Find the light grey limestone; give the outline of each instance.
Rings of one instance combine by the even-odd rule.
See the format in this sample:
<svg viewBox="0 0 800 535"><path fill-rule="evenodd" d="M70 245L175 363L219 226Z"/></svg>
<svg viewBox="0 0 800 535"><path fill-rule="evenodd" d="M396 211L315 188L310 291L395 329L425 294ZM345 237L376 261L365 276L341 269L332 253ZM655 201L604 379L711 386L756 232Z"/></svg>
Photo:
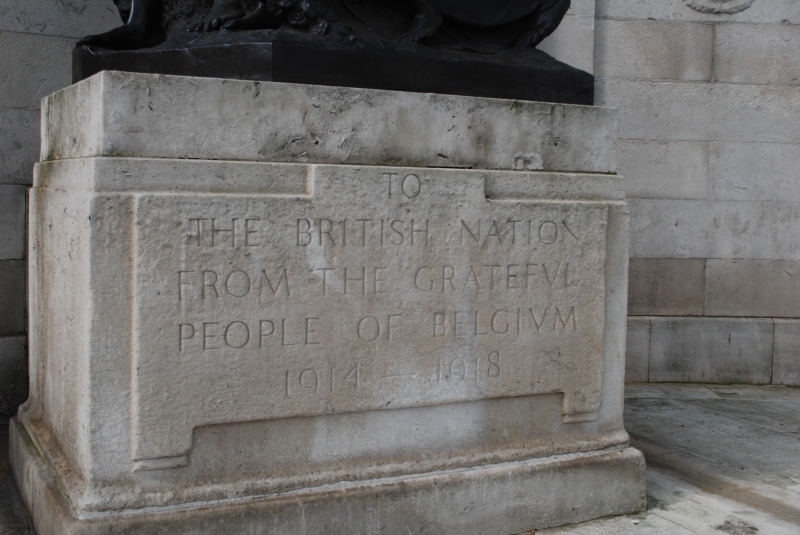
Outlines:
<svg viewBox="0 0 800 535"><path fill-rule="evenodd" d="M709 259L707 263L705 297L705 314L712 316L768 317L800 318L800 262L785 260L743 260Z"/></svg>
<svg viewBox="0 0 800 535"><path fill-rule="evenodd" d="M796 52L800 46L800 26L784 24L721 24L716 27L714 51L714 77L716 81L751 84L798 84L800 80L800 60Z"/></svg>
<svg viewBox="0 0 800 535"><path fill-rule="evenodd" d="M596 37L595 75L599 78L614 78L710 81L712 73L714 42L714 28L711 24L652 21L621 21L597 20Z"/></svg>
<svg viewBox="0 0 800 535"><path fill-rule="evenodd" d="M705 13L692 9L687 5L685 0L597 0L597 16L601 18L624 19L645 19L687 21L722 22L738 22L788 24L800 24L800 5L794 0L757 0L747 9L738 13L726 14Z"/></svg>
<svg viewBox="0 0 800 535"><path fill-rule="evenodd" d="M797 127L797 120L800 115L800 86L720 84L639 80L599 80L596 85L596 105L619 107L619 138L664 141L714 141L800 143L800 131Z"/></svg>
<svg viewBox="0 0 800 535"><path fill-rule="evenodd" d="M773 332L773 321L769 319L666 318L652 317L651 322L651 336L649 378L651 382L688 382L766 384L771 383Z"/></svg>
<svg viewBox="0 0 800 535"><path fill-rule="evenodd" d="M602 108L400 92L106 72L49 97L45 106L42 160L99 156L148 155L161 158L194 158L265 161L398 165L613 173L616 169L615 111ZM211 103L199 108L191 104L200 100ZM81 104L91 99L93 107Z"/></svg>
<svg viewBox="0 0 800 535"><path fill-rule="evenodd" d="M620 140L618 150L619 172L625 179L626 198L673 199L690 199L703 200L709 197L709 144L705 142L688 142L676 141L668 142L625 140Z"/></svg>
<svg viewBox="0 0 800 535"><path fill-rule="evenodd" d="M124 519L124 527L142 534L170 533L178 535L219 534L219 526L232 533L258 532L268 527L271 532L284 534L323 533L333 535L348 535L354 533L434 533L446 535L476 535L518 533L551 526L584 521L593 518L634 512L645 507L644 487L626 484L644 474L644 459L638 450L627 448L621 451L565 456L559 460L549 459L507 464L465 471L443 471L411 477L348 483L234 503L223 503L197 511L178 510L171 512L127 515ZM120 528L119 520L105 516L82 522L77 519L24 429L16 420L11 420L11 466L25 469L27 475L20 493L36 519L44 519L37 526L41 535L58 535L79 532L85 535L101 535Z"/></svg>
<svg viewBox="0 0 800 535"><path fill-rule="evenodd" d="M646 317L629 317L627 323L626 362L625 383L648 383L649 373L650 318Z"/></svg>
<svg viewBox="0 0 800 535"><path fill-rule="evenodd" d="M800 386L800 320L775 319L773 370L772 383L779 385Z"/></svg>
<svg viewBox="0 0 800 535"><path fill-rule="evenodd" d="M25 313L26 309L26 269L25 262L20 260L6 260L0 262L0 336L18 335L26 331Z"/></svg>
<svg viewBox="0 0 800 535"><path fill-rule="evenodd" d="M710 164L710 177L713 199L744 201L800 201L800 169L797 164L800 159L800 144L788 143L726 143L716 142L711 145Z"/></svg>
<svg viewBox="0 0 800 535"><path fill-rule="evenodd" d="M16 412L18 406L26 400L28 392L27 369L27 357L26 336L0 336L0 415L11 416Z"/></svg>
<svg viewBox="0 0 800 535"><path fill-rule="evenodd" d="M25 33L57 34L57 0L36 0L14 1L10 0L0 3L0 31L5 31Z"/></svg>
<svg viewBox="0 0 800 535"><path fill-rule="evenodd" d="M785 202L751 202L631 199L629 203L632 221L631 232L631 256L635 258L728 258L782 260L800 260L800 243L794 238L800 234L800 204Z"/></svg>
<svg viewBox="0 0 800 535"><path fill-rule="evenodd" d="M40 123L40 112L32 110L23 110L7 108L0 108L0 184L32 184L33 166L37 162L39 153Z"/></svg>
<svg viewBox="0 0 800 535"><path fill-rule="evenodd" d="M562 483L571 455L583 455L576 479L586 478L599 450L620 452L619 479L630 491L575 510L633 510L641 507L642 484L639 453L629 449L621 418L624 383L629 218L619 176L570 172L582 158L594 169L588 148L597 136L610 140L595 156L614 168L614 111L453 97L107 73L52 97L46 108L45 161L37 166L31 197L30 242L32 393L18 417L26 430L17 434L15 471L43 535L65 529L70 516L103 517L121 527L138 521L117 512L154 512L143 524L144 534L173 524L165 508L194 508L214 501L200 525L209 534L211 522L237 522L245 533L289 501L305 507L307 525L335 521L311 532L357 533L367 505L380 513L383 532L466 530L447 515L463 495L491 486L491 498L476 504L466 531L509 533L523 528L516 511L549 511L548 526L573 520L559 508L531 503L532 472L549 474L548 496ZM449 110L453 152L480 140L495 151L475 152L477 160L509 170L432 168L436 158L409 136L436 133L443 110ZM514 163L539 161L528 153L505 153L497 128L511 128L522 144L540 142L561 119L584 113L585 129L569 120L568 133L552 143L567 151L536 172ZM71 506L65 510L46 495L49 482L39 477L25 437L35 442ZM372 165L334 165L342 127L354 130L353 154ZM316 152L300 156L267 139L293 130ZM189 110L202 110L216 140L195 139ZM256 160L287 158L295 162L209 160L226 154ZM437 521L416 506L423 501L438 505ZM287 521L277 532L294 534L292 510L284 508ZM404 509L421 512L400 518L385 493ZM332 499L357 512L345 520ZM431 485L453 489L430 500ZM197 533L197 524L184 523L178 532ZM203 159L165 159L169 152ZM98 153L117 157L74 157Z"/></svg>
<svg viewBox="0 0 800 535"><path fill-rule="evenodd" d="M3 60L0 64L0 107L38 109L40 101L45 96L71 84L71 56L74 40L64 38L22 33L0 32L0 56Z"/></svg>
<svg viewBox="0 0 800 535"><path fill-rule="evenodd" d="M544 404L543 393L563 392L554 420L542 409L536 423L588 420L611 432L622 416L613 394L622 391L627 243L627 215L620 211L618 178L540 173L107 158L49 162L38 166L31 209L35 215L32 270L37 273L32 304L55 326L33 340L48 390L34 393L47 426L66 425L59 433L73 438L63 454L75 462L100 444L109 451L76 469L104 480L130 479L129 470L140 470L137 495L94 493L73 496L73 502L89 509L129 506L166 505L177 498L146 478L149 469L192 465L182 477L189 483L195 470L206 470L202 479L214 481L230 469L194 467L197 430L205 426L291 418L323 418L317 428L336 425L325 413L373 410L388 406L399 409L510 396ZM86 436L77 425L84 396L53 406L45 402L55 391L72 398L96 347L103 347L130 329L135 324L133 355L120 347L118 361L134 360L132 432ZM306 454L317 460L314 478L332 478L337 456L297 448L312 441L297 425L290 427L286 467L307 468ZM288 477L310 482L302 472L278 476L275 466L259 461L247 485L250 490L286 487ZM475 432L452 433L453 445L424 451L428 463L465 463L455 452L479 447L461 442ZM398 464L414 450L407 446L395 459L384 432L357 442L373 445L368 460L384 454ZM120 387L107 378L90 386L90 392L105 399L104 413ZM199 501L214 493L233 493L221 480L183 493ZM125 286L118 285L122 276L135 277L137 299L130 319ZM513 459L517 445L491 443L495 457ZM113 253L125 250L127 228L134 228L135 258ZM271 436L272 428L233 428L226 432ZM98 311L64 322L62 310ZM530 184L542 178L549 194L537 196ZM543 306L526 309L511 305L525 297ZM597 369L597 374L564 375L561 369ZM550 438L547 442L568 450L571 438ZM73 373L52 375L67 357ZM96 294L89 289L85 269L93 283L109 289ZM521 381L529 369L537 369L535 382ZM435 422L440 420L430 411L415 418ZM534 441L524 451L549 451ZM72 352L89 353L80 366ZM535 354L518 351L521 346L539 348ZM613 441L613 433L592 440ZM176 390L177 383L198 387ZM220 362L237 363L225 371ZM486 256L499 247L495 261Z"/></svg>
<svg viewBox="0 0 800 535"><path fill-rule="evenodd" d="M540 44L537 48L551 55L560 61L590 73L594 72L595 28L595 19L593 13L573 15L573 7L570 12L566 15L557 30Z"/></svg>
<svg viewBox="0 0 800 535"><path fill-rule="evenodd" d="M702 316L704 309L705 259L680 259L632 258L630 262L628 312L632 316Z"/></svg>
<svg viewBox="0 0 800 535"><path fill-rule="evenodd" d="M121 21L119 13L112 0L57 0L58 18L58 35L69 37L79 38L87 35L100 33L108 31L120 25Z"/></svg>
<svg viewBox="0 0 800 535"><path fill-rule="evenodd" d="M21 185L0 185L0 260L15 260L24 258L26 239L25 232L26 210L26 187Z"/></svg>

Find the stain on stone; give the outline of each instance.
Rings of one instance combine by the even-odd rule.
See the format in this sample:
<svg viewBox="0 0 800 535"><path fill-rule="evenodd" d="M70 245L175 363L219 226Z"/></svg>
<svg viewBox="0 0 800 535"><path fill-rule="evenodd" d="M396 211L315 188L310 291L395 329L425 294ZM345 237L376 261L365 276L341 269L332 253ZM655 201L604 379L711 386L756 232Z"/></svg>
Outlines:
<svg viewBox="0 0 800 535"><path fill-rule="evenodd" d="M730 517L722 524L715 527L716 530L725 533L732 535L754 535L759 532L759 529L745 521L735 517Z"/></svg>

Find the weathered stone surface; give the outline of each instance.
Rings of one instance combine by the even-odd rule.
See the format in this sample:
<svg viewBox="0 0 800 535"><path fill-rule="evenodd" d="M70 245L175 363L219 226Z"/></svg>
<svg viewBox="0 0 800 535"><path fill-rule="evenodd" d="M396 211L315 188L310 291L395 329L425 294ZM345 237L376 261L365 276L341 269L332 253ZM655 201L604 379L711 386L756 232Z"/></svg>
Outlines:
<svg viewBox="0 0 800 535"><path fill-rule="evenodd" d="M711 79L713 59L714 27L708 24L663 22L659 21L619 21L597 20L596 59L597 68L595 73L598 78L618 78L672 80L702 80L707 81Z"/></svg>
<svg viewBox="0 0 800 535"><path fill-rule="evenodd" d="M175 532L212 532L213 522L238 522L244 533L270 518L282 518L278 533L294 533L295 516L282 503L304 504L307 524L320 533L359 532L365 506L380 512L385 532L466 530L448 516L479 481L494 488L487 501L477 504L467 531L506 533L528 529L517 513L550 510L550 525L578 518L535 500L528 488L542 472L559 489L571 476L553 466L583 455L577 478L591 478L575 496L594 491L590 470L601 470L600 450L620 449L627 492L577 509L622 511L641 507L642 482L637 453L629 450L622 422L628 251L628 215L618 175L541 171L164 159L164 145L179 153L206 146L153 119L139 134L102 103L113 91L142 99L149 85L155 110L169 101L165 88L216 87L220 96L239 83L107 73L55 96L48 105L50 147L69 147L59 136L78 134L74 124L87 120L96 137L76 139L75 147L107 147L114 136L141 152L125 156L58 159L38 164L31 193L31 302L32 394L18 417L44 456L72 508L66 514L47 492L21 433L15 471L43 535L62 532L70 516L108 515L120 530L133 524L118 511L152 511L154 517L139 516L144 534L174 524L164 507L192 508L222 501ZM329 158L330 110L341 105L341 124L388 112L409 95L347 90L320 104L321 124L309 128L294 108L278 106L290 87L296 96L335 90L261 83L260 96L273 101L262 127L291 124L324 147L313 158ZM431 120L452 97L413 95L421 100L398 115L397 129L409 135L414 121ZM500 101L475 99L469 140L493 138ZM364 136L358 158L411 158L414 145L383 132L388 148ZM519 133L535 129L540 118L524 115L530 104L516 104ZM594 118L613 130L614 112L604 110ZM438 504L438 521L415 505ZM193 109L206 110L207 95L195 99ZM207 152L218 157L224 150L250 150L210 146ZM356 513L343 520L339 505ZM105 92L91 91L99 79ZM84 522L81 529L106 529Z"/></svg>
<svg viewBox="0 0 800 535"><path fill-rule="evenodd" d="M0 260L15 260L24 258L25 252L25 245L26 187L19 185L0 185Z"/></svg>
<svg viewBox="0 0 800 535"><path fill-rule="evenodd" d="M53 0L28 0L24 2L4 2L0 7L0 31L27 33L53 34L57 32L57 2Z"/></svg>
<svg viewBox="0 0 800 535"><path fill-rule="evenodd" d="M625 178L626 198L672 199L687 199L706 200L709 194L709 144L705 142L684 142L680 141L662 142L627 140L620 140L618 149L619 167L619 174Z"/></svg>
<svg viewBox="0 0 800 535"><path fill-rule="evenodd" d="M800 24L800 7L795 0L758 0L747 9L738 13L730 14L704 13L695 10L686 5L685 0L597 0L597 13L599 18L626 19L650 19L670 21L702 21L718 23L724 22L771 23L780 24Z"/></svg>
<svg viewBox="0 0 800 535"><path fill-rule="evenodd" d="M25 314L26 308L26 269L25 262L21 260L5 260L0 262L0 336L6 336L24 333L26 329Z"/></svg>
<svg viewBox="0 0 800 535"><path fill-rule="evenodd" d="M504 100L372 90L106 72L56 94L46 100L42 160L103 156L132 156L146 153L152 157L385 165L591 172L607 173L616 171L615 111L609 109ZM80 104L88 99L97 104L90 108ZM210 103L199 108L191 104L198 101ZM162 140L154 146L152 138Z"/></svg>
<svg viewBox="0 0 800 535"><path fill-rule="evenodd" d="M769 384L771 380L772 366L773 320L751 319L677 318L664 318L652 317L651 322L651 336L649 378L651 382L683 382Z"/></svg>
<svg viewBox="0 0 800 535"><path fill-rule="evenodd" d="M15 413L18 407L27 399L28 393L27 385L28 369L26 335L8 337L0 335L0 382L0 414L7 418Z"/></svg>
<svg viewBox="0 0 800 535"><path fill-rule="evenodd" d="M659 316L702 315L704 305L705 259L669 259L631 258L630 265L628 303L628 313L633 316L645 316L652 315Z"/></svg>
<svg viewBox="0 0 800 535"><path fill-rule="evenodd" d="M40 113L33 110L24 110L5 108L0 108L0 185L7 184L32 184L33 166L37 162L39 153L40 125Z"/></svg>
<svg viewBox="0 0 800 535"><path fill-rule="evenodd" d="M587 6L580 6L575 1L555 32L541 43L537 48L549 54L560 61L589 73L594 73L595 28L594 7L586 5L592 3L582 2ZM579 14L573 14L579 11L589 11L588 7L591 7L591 13Z"/></svg>
<svg viewBox="0 0 800 535"><path fill-rule="evenodd" d="M800 131L797 127L797 119L800 115L800 86L723 84L638 80L599 80L596 86L595 104L603 106L619 107L619 134L621 138L666 141L711 141L800 143Z"/></svg>
<svg viewBox="0 0 800 535"><path fill-rule="evenodd" d="M122 520L103 518L81 522L77 520L35 449L23 426L12 419L10 456L12 466L25 468L28 476L22 489L23 500L33 509L33 517L45 519L47 531L40 531L41 535L72 533L95 535L120 532L125 529L146 535L165 533L184 535L220 533L220 529L233 533L257 532L268 526L272 532L289 534L316 533L347 535L354 533L434 533L446 535L474 535L518 533L565 523L575 523L598 517L629 513L645 508L646 500L643 485L632 485L628 482L644 477L644 457L631 447L618 451L563 456L559 459L534 460L463 471L445 471L411 477L350 483L236 503L223 504L198 510L130 515Z"/></svg>
<svg viewBox="0 0 800 535"><path fill-rule="evenodd" d="M630 317L627 323L626 366L625 379L626 383L644 383L648 382L649 374L650 317Z"/></svg>
<svg viewBox="0 0 800 535"><path fill-rule="evenodd" d="M707 265L707 278L705 292L705 314L711 316L771 317L796 318L800 317L800 262L784 260L739 260L709 259Z"/></svg>
<svg viewBox="0 0 800 535"><path fill-rule="evenodd" d="M800 159L800 144L782 143L728 143L716 142L711 145L710 162L710 176L713 199L723 200L746 201L800 202L800 170L796 164Z"/></svg>
<svg viewBox="0 0 800 535"><path fill-rule="evenodd" d="M795 53L800 46L800 26L783 24L724 24L717 26L715 35L714 56L714 79L720 82L726 82L752 84L797 84L800 80L800 60Z"/></svg>
<svg viewBox="0 0 800 535"><path fill-rule="evenodd" d="M800 204L788 202L749 202L633 199L628 202L631 212L631 256L637 258L729 258L783 260L800 260L800 244L795 238L800 232Z"/></svg>
<svg viewBox="0 0 800 535"><path fill-rule="evenodd" d="M0 107L38 109L42 98L70 84L71 78L71 51L75 42L70 39L22 33L0 32L0 57L4 58L0 65Z"/></svg>
<svg viewBox="0 0 800 535"><path fill-rule="evenodd" d="M779 385L800 386L800 320L775 319L773 367L772 383Z"/></svg>
<svg viewBox="0 0 800 535"><path fill-rule="evenodd" d="M64 36L78 38L111 30L120 25L120 18L118 10L111 0L57 0L58 14L58 34Z"/></svg>

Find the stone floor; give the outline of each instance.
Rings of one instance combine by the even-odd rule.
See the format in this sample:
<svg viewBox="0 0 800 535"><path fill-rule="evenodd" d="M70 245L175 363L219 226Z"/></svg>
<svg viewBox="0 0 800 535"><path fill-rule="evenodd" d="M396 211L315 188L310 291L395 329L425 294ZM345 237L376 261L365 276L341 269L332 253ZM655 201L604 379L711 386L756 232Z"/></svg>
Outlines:
<svg viewBox="0 0 800 535"><path fill-rule="evenodd" d="M776 387L696 385L630 385L626 392L626 423L633 445L645 453L648 465L648 511L642 514L604 519L575 526L536 531L542 535L800 535L800 389ZM7 466L7 428L2 427L0 434L0 535L19 535L32 533L26 516L10 483Z"/></svg>

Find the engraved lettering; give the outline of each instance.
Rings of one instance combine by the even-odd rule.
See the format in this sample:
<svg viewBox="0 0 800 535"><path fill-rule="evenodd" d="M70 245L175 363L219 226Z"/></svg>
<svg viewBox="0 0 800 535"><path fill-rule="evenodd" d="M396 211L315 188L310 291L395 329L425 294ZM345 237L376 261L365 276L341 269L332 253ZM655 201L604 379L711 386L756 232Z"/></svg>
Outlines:
<svg viewBox="0 0 800 535"><path fill-rule="evenodd" d="M393 319L401 318L403 316L400 314L390 314L389 316L388 314L387 325L387 340L391 342L391 339L392 329L398 327L398 325L393 325L392 322Z"/></svg>
<svg viewBox="0 0 800 535"><path fill-rule="evenodd" d="M445 320L446 318L444 313L436 312L434 315L434 321L433 338L439 338L444 337L446 334ZM441 329L441 331L438 330Z"/></svg>
<svg viewBox="0 0 800 535"><path fill-rule="evenodd" d="M567 223L566 220L562 220L562 224L564 228L575 240L579 242L580 240L580 223L578 223L577 230L577 234L571 229L570 228Z"/></svg>
<svg viewBox="0 0 800 535"><path fill-rule="evenodd" d="M361 293L363 296L366 292L366 283L365 268L361 267L361 276L359 279L358 277L350 278L348 276L348 270L346 267L344 270L344 294L348 294L348 282L361 282Z"/></svg>
<svg viewBox="0 0 800 535"><path fill-rule="evenodd" d="M252 242L250 236L258 234L259 230L255 230L251 228L250 224L254 222L259 222L262 220L259 218L253 218L251 219L245 219L245 246L250 247L257 247L261 245L260 243L256 243Z"/></svg>
<svg viewBox="0 0 800 535"><path fill-rule="evenodd" d="M572 330L576 330L577 326L576 324L575 313L574 307L571 307L565 319L562 316L561 310L558 308L556 308L556 318L554 324L554 332L556 329L559 322L561 326L565 331L567 330L571 319L572 325Z"/></svg>
<svg viewBox="0 0 800 535"><path fill-rule="evenodd" d="M275 331L275 326L272 320L259 320L259 348L263 347L266 337L271 336ZM269 332L266 332L264 328L268 323L269 327Z"/></svg>
<svg viewBox="0 0 800 535"><path fill-rule="evenodd" d="M203 350L216 350L220 347L212 347L209 345L212 338L216 338L216 335L208 333L210 327L220 325L214 321L210 323L203 323Z"/></svg>
<svg viewBox="0 0 800 535"><path fill-rule="evenodd" d="M266 271L262 269L260 282L259 297L261 296L266 282L266 286L272 292L273 296L277 295L278 291L283 287L287 296L291 296L289 283L288 272L284 267L276 284L274 286Z"/></svg>
<svg viewBox="0 0 800 535"><path fill-rule="evenodd" d="M487 373L490 378L495 378L499 377L501 373L500 362L500 356L499 352L495 351L488 356L488 360L490 364L489 368Z"/></svg>
<svg viewBox="0 0 800 535"><path fill-rule="evenodd" d="M186 274L194 273L194 271L179 271L178 292L179 300L183 300L183 287L191 284L183 280L183 275Z"/></svg>
<svg viewBox="0 0 800 535"><path fill-rule="evenodd" d="M557 241L558 235L558 227L555 222L549 221L545 221L540 225L539 232L539 238L541 242L548 245L553 244Z"/></svg>
<svg viewBox="0 0 800 535"><path fill-rule="evenodd" d="M305 323L305 345L318 345L322 342L311 340L311 335L317 333L316 326L311 323L314 322L318 322L321 318L306 318Z"/></svg>
<svg viewBox="0 0 800 535"><path fill-rule="evenodd" d="M405 237L402 231L405 230L405 225L400 231L394 226L398 223L403 225L403 221L397 220L392 221L390 226L391 230L395 232L399 236L400 242L395 241L396 237L391 240L391 243L395 245L403 245L404 241L405 241Z"/></svg>
<svg viewBox="0 0 800 535"><path fill-rule="evenodd" d="M445 285L445 281L449 282L451 289L455 290L456 288L452 281L452 280L455 275L455 269L451 266L443 266L442 271L442 292L446 291Z"/></svg>
<svg viewBox="0 0 800 535"><path fill-rule="evenodd" d="M490 237L495 237L500 245L502 243L502 237L500 231L497 226L497 222L492 220L492 226L486 238L485 243L489 240Z"/></svg>
<svg viewBox="0 0 800 535"><path fill-rule="evenodd" d="M239 270L230 273L226 279L225 286L226 292L233 297L241 298L246 296L250 291L251 284L249 276L246 272ZM233 276L238 274L242 275L234 278L234 277Z"/></svg>
<svg viewBox="0 0 800 535"><path fill-rule="evenodd" d="M481 332L480 333L478 328L479 324L479 311L476 310L474 313L474 325L473 323L474 331L474 335L477 336L483 336L489 333L488 332L488 331Z"/></svg>
<svg viewBox="0 0 800 535"><path fill-rule="evenodd" d="M219 294L217 290L216 285L218 278L217 272L211 271L203 271L202 276L203 283L201 293L201 298L204 299L206 298L206 288L210 288L214 293L214 297L219 298ZM213 276L213 280L211 280L211 276Z"/></svg>
<svg viewBox="0 0 800 535"><path fill-rule="evenodd" d="M482 222L478 221L477 231L477 235L474 233L472 231L464 220L461 220L461 244L464 245L464 231L466 230L469 235L474 241L476 244L480 244L481 227L481 223Z"/></svg>
<svg viewBox="0 0 800 535"><path fill-rule="evenodd" d="M235 247L235 233L237 217L231 220L231 227L227 229L221 228L218 229L216 226L216 219L212 218L211 221L211 247L215 246L215 243L217 234L230 234L231 243L231 247Z"/></svg>
<svg viewBox="0 0 800 535"><path fill-rule="evenodd" d="M414 283L416 289L425 292L429 292L433 290L434 284L432 280L429 280L429 286L426 288L420 287L419 282L419 276L422 271L430 269L429 267L423 266L418 269L415 274Z"/></svg>
<svg viewBox="0 0 800 535"><path fill-rule="evenodd" d="M379 284L387 282L385 278L380 278L378 275L385 276L386 272L389 269L384 267L379 267L374 269L374 278L373 293L377 294L388 293L388 292L383 285L379 290Z"/></svg>
<svg viewBox="0 0 800 535"><path fill-rule="evenodd" d="M179 351L183 352L184 345L184 341L192 339L195 335L196 332L194 326L191 324L180 324L179 327ZM184 334L184 328L188 328L192 330L186 337Z"/></svg>
<svg viewBox="0 0 800 535"><path fill-rule="evenodd" d="M508 333L510 329L510 325L507 320L508 310L497 310L493 315L491 321L491 328L494 333L499 335L503 335ZM500 321L505 321L504 327L500 327L504 330L498 330L496 322L499 314L504 314L506 317L506 319ZM476 323L477 321L477 315L476 317Z"/></svg>
<svg viewBox="0 0 800 535"><path fill-rule="evenodd" d="M415 245L415 234L419 233L424 235L425 245L428 245L429 233L429 221L425 220L425 229L415 229L415 220L411 219L411 245Z"/></svg>
<svg viewBox="0 0 800 535"><path fill-rule="evenodd" d="M405 177L402 182L401 189L403 193L407 198L412 199L416 198L421 192L421 182L418 176L413 174L410 174Z"/></svg>
<svg viewBox="0 0 800 535"><path fill-rule="evenodd" d="M367 342L371 342L376 341L379 337L381 332L380 323L376 317L368 316L363 318L358 322L357 329L357 333L360 339Z"/></svg>
<svg viewBox="0 0 800 535"><path fill-rule="evenodd" d="M512 224L512 239L511 243L514 244L516 243L516 224L521 222L523 221L519 220L508 219L507 222Z"/></svg>
<svg viewBox="0 0 800 535"><path fill-rule="evenodd" d="M189 234L188 237L190 239L197 239L197 245L201 247L202 241L202 227L201 222L209 220L206 218L189 218L190 225L192 222L196 222L196 235Z"/></svg>
<svg viewBox="0 0 800 535"><path fill-rule="evenodd" d="M250 332L248 327L244 322L236 321L229 324L225 329L223 338L226 344L229 347L236 349L240 349L246 346L250 339ZM238 330L240 335L239 338L241 342L240 344L235 343L236 339L235 332ZM244 329L234 329L234 333L231 335L231 329L235 326L240 326Z"/></svg>
<svg viewBox="0 0 800 535"><path fill-rule="evenodd" d="M297 219L297 246L308 246L312 241L312 236L310 232L312 226L310 221L305 219ZM301 230L301 225L305 224L305 230Z"/></svg>
<svg viewBox="0 0 800 535"><path fill-rule="evenodd" d="M324 242L324 236L327 236L333 246L337 245L335 241L331 235L333 228L333 221L326 219L319 219L318 223L319 229L319 246L323 246Z"/></svg>
<svg viewBox="0 0 800 535"><path fill-rule="evenodd" d="M367 242L367 235L366 224L367 222L371 223L374 221L371 219L357 219L356 221L361 223L362 227L361 228L362 239L361 244L362 246L366 246Z"/></svg>
<svg viewBox="0 0 800 535"><path fill-rule="evenodd" d="M382 178L388 179L388 194L389 198L391 198L393 194L393 192L392 188L394 179L398 177L399 176L398 174L388 173L384 173Z"/></svg>
<svg viewBox="0 0 800 535"><path fill-rule="evenodd" d="M334 271L333 268L320 268L313 270L316 271L322 271L323 276L322 283L323 291L323 295L327 295L327 272L330 271Z"/></svg>

